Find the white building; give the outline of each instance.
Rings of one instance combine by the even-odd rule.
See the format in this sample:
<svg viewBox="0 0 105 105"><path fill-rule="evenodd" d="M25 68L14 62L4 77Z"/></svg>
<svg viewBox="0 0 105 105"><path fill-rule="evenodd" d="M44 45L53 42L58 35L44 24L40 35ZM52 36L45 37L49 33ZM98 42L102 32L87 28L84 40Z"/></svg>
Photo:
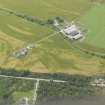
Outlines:
<svg viewBox="0 0 105 105"><path fill-rule="evenodd" d="M20 105L29 105L29 99L26 97L24 97L21 101Z"/></svg>
<svg viewBox="0 0 105 105"><path fill-rule="evenodd" d="M105 87L105 79L103 79L99 78L101 79L96 79L90 82L91 87L92 86Z"/></svg>
<svg viewBox="0 0 105 105"><path fill-rule="evenodd" d="M81 32L75 24L71 24L73 25L69 25L67 26L63 29L61 31L65 36L72 40L76 40L84 36L82 34Z"/></svg>
<svg viewBox="0 0 105 105"><path fill-rule="evenodd" d="M58 20L55 19L54 22L54 26L58 26L59 24Z"/></svg>
<svg viewBox="0 0 105 105"><path fill-rule="evenodd" d="M28 53L29 49L25 48L23 48L19 50L15 53L16 58L20 58L24 56Z"/></svg>

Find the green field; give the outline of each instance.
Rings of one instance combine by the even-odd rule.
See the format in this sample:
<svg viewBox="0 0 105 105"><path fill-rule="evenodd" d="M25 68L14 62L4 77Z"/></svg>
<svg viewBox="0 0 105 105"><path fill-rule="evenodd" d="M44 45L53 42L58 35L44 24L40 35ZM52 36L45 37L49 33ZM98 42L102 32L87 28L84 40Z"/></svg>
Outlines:
<svg viewBox="0 0 105 105"><path fill-rule="evenodd" d="M104 47L105 43L105 19L104 21L105 17L105 5L98 5L94 7L90 10L82 17L81 17L80 21L81 19L81 23L83 23L85 27L86 27L90 30L89 31L86 36L85 39L85 43L96 48L98 48L105 49L105 45Z"/></svg>
<svg viewBox="0 0 105 105"><path fill-rule="evenodd" d="M87 34L85 41L84 42L88 42L89 39L90 43L90 44L94 44L95 42L98 47L104 47L103 42L104 42L104 38L103 38L99 41L102 43L96 43L97 40L99 35L104 33L104 22L102 20L105 16L104 11L104 6L95 6L99 2L103 3L102 2L101 0L97 0L95 3L90 0L61 0L52 0L18 0L18 2L15 0L0 0L0 54L0 67L8 69L9 68L14 68L18 70L30 70L34 72L49 72L51 73L56 72L60 72L72 74L86 74L84 75L95 74L100 72L104 72L105 64L105 60L82 53L84 52L79 52L78 49L74 49L70 41L64 39L63 35L59 34L56 35L40 43L31 51L24 57L20 59L15 58L13 54L18 50L22 48L31 43L34 43L54 33L55 31L52 26L46 25L34 24L24 19L20 18L17 16L4 11L1 9L4 9L15 12L15 13L33 17L35 19L43 21L47 21L48 19L52 19L59 16L60 17L64 19L64 20L71 21L76 18L82 18L81 20L86 27L91 30L90 31L88 36ZM99 25L96 23L98 19L97 18L93 19L93 18L98 16L102 14L101 18L102 18L99 22L98 20ZM100 33L95 32L92 30L97 30L99 26ZM93 38L96 34L97 37ZM93 65L97 65L94 68ZM94 34L93 36L91 35L90 34ZM96 27L93 26L95 25Z"/></svg>

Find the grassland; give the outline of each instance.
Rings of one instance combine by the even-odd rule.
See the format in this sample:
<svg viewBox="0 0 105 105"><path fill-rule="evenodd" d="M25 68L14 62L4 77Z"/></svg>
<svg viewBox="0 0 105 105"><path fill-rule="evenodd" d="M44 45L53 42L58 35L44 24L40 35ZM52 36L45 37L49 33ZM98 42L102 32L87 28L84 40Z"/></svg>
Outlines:
<svg viewBox="0 0 105 105"><path fill-rule="evenodd" d="M65 0L65 1L63 0L62 2L59 0L55 1L57 0L50 1L52 0L44 0L46 1L40 0L33 0L29 1L23 0L24 1L19 0L18 2L14 2L14 0L10 0L8 1L4 0L0 0L1 6L14 10L18 12L21 12L27 14L27 15L31 15L37 18L47 19L58 16L61 16L69 20L72 19L80 14L86 10L90 7L90 2L87 0L83 1L85 0L78 0L80 1L72 0ZM34 6L34 10L33 8ZM75 8L76 7L78 8Z"/></svg>
<svg viewBox="0 0 105 105"><path fill-rule="evenodd" d="M1 56L0 63L0 67L7 68L14 68L20 70L24 69L28 69L34 72L49 72L51 73L56 72L60 72L72 74L82 74L87 75L94 74L102 72L104 72L105 66L105 60L90 56L78 51L76 48L75 50L70 42L70 41L64 39L63 35L57 34L56 36L49 38L49 39L38 44L35 49L32 50L28 55L21 59L16 59L13 55L13 53L19 49L20 49L32 42L35 42L55 32L51 27L37 24L32 24L32 23L18 17L14 15L12 15L3 11L0 11L0 58ZM74 19L82 16L89 11L95 6L95 4L89 0L62 0L62 3L61 0L32 0L28 1L24 0L18 0L18 2L14 0L0 0L0 8L5 8L24 15L24 14L28 16L32 16L33 18L45 21L48 19L52 19L58 16L68 21L70 21ZM102 5L102 9L104 9L103 7ZM100 12L101 10L97 11ZM94 9L93 12L95 11ZM91 12L90 15L92 14ZM97 17L97 12L96 15ZM92 66L95 65L97 66Z"/></svg>
<svg viewBox="0 0 105 105"><path fill-rule="evenodd" d="M105 32L105 20L104 22L105 14L105 5L98 5L94 7L86 13L87 14L82 17L81 18L81 23L83 23L85 27L86 27L90 30L89 31L86 36L85 40L85 44L86 43L91 46L97 48L105 49L105 45L104 47L105 41L105 34L104 36Z"/></svg>

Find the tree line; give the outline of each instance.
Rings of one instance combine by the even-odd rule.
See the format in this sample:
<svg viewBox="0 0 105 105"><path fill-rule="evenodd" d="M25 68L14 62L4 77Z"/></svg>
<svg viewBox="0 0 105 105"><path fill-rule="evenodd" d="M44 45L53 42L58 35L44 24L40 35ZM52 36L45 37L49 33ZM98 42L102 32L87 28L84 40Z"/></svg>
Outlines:
<svg viewBox="0 0 105 105"><path fill-rule="evenodd" d="M74 78L79 79L77 78L82 79L83 79L83 76L79 75L71 75L63 73L40 73L32 72L29 70L18 70L11 68L6 69L4 68L0 68L0 75L12 76L23 77L38 78L46 79L55 80L53 79L59 80L70 81L76 79ZM87 79L89 78L91 77L87 77Z"/></svg>

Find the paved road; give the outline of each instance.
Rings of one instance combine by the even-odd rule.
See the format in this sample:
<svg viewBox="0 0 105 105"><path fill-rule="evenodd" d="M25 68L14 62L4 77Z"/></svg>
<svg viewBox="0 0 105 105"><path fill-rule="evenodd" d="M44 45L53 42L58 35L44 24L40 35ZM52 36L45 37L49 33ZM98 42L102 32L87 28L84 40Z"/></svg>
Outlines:
<svg viewBox="0 0 105 105"><path fill-rule="evenodd" d="M35 91L33 99L33 101L32 105L36 105L37 98L38 94L37 94L39 86L39 82L41 81L48 82L52 81L58 83L65 83L69 81L57 80L47 79L35 78L23 77L9 76L4 75L0 75L0 77L6 78L10 78L14 79L12 78L19 79L29 80L33 80L37 81L35 85Z"/></svg>
<svg viewBox="0 0 105 105"><path fill-rule="evenodd" d="M37 80L37 82L35 84L35 91L33 99L33 105L36 105L36 103L38 95L37 93L39 88L39 82L41 81Z"/></svg>
<svg viewBox="0 0 105 105"><path fill-rule="evenodd" d="M12 78L19 79L31 80L42 81L48 82L52 81L58 83L64 83L69 81L58 80L48 79L35 78L27 77L22 77L10 76L4 75L0 75L0 77Z"/></svg>

